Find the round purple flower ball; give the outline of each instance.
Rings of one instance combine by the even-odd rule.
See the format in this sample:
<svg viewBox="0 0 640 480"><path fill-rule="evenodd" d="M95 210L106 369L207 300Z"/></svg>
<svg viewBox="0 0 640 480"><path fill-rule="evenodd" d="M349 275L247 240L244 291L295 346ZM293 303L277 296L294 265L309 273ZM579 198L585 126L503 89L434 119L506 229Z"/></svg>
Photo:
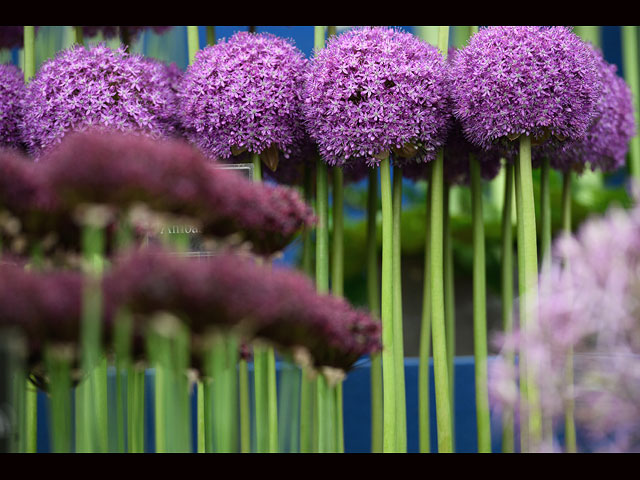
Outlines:
<svg viewBox="0 0 640 480"><path fill-rule="evenodd" d="M285 156L289 156L295 143L304 137L304 129L302 123L302 101L303 75L307 62L302 53L289 41L270 34L258 34L239 32L227 40L199 51L194 62L185 72L180 95L180 118L187 137L209 156L225 159L246 151L256 154L266 153L277 158L278 151L282 151Z"/></svg>
<svg viewBox="0 0 640 480"><path fill-rule="evenodd" d="M20 69L11 65L0 65L0 147L5 147L14 148L20 145L21 136L20 135L19 124L21 116L20 100L25 94L24 74Z"/></svg>
<svg viewBox="0 0 640 480"><path fill-rule="evenodd" d="M321 155L329 165L346 165L364 160L370 165L377 165L381 157L393 151L395 157L417 157L422 161L432 160L438 148L443 145L450 116L448 95L449 79L446 61L439 51L411 34L385 27L368 27L354 29L330 39L325 49L318 51L306 75L305 94L305 118L309 133L318 144Z"/></svg>
<svg viewBox="0 0 640 480"><path fill-rule="evenodd" d="M636 126L634 114L633 97L630 89L622 77L617 75L617 66L607 63L601 52L594 47L591 47L598 62L599 72L603 85L603 93L596 107L596 119L587 132L584 138L563 145L556 151L550 154L550 162L553 167L562 171L575 170L580 170L588 163L594 170L598 168L604 171L613 171L625 165L630 140L636 134Z"/></svg>
<svg viewBox="0 0 640 480"><path fill-rule="evenodd" d="M552 135L559 140L583 138L594 117L594 109L599 99L602 89L597 63L591 50L579 37L566 27L518 26L495 26L481 30L471 38L468 45L457 54L452 67L452 92L455 116L462 122L465 135L472 143L487 149L497 142L515 139L522 135L531 135L538 144Z"/></svg>
<svg viewBox="0 0 640 480"><path fill-rule="evenodd" d="M31 152L37 156L44 150L60 142L64 135L69 131L99 126L130 132L145 133L157 138L172 135L176 129L176 108L175 79L170 69L160 62L125 52L124 48L113 50L102 44L89 49L78 45L61 52L43 65L28 86L23 102L23 119L21 123L24 141Z"/></svg>

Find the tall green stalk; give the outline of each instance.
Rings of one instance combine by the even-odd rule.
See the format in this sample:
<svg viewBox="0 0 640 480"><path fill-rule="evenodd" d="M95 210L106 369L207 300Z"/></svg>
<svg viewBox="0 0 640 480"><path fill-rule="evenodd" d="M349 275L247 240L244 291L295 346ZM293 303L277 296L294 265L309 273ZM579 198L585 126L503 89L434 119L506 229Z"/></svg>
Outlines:
<svg viewBox="0 0 640 480"><path fill-rule="evenodd" d="M373 316L380 316L380 298L378 276L377 221L378 203L378 172L375 168L369 171L367 199L367 227L366 248L367 268L366 266L368 307ZM371 449L372 453L382 453L383 449L383 401L382 378L382 360L380 352L371 356L371 410L372 414L371 423L372 440Z"/></svg>
<svg viewBox="0 0 640 480"><path fill-rule="evenodd" d="M383 453L397 453L397 415L396 372L393 321L393 207L389 157L388 156L380 162L381 197L382 207L382 263L381 296L383 388Z"/></svg>
<svg viewBox="0 0 640 480"><path fill-rule="evenodd" d="M451 188L446 181L444 185L443 202L443 224L444 238L443 237L444 267L445 323L445 329L447 344L447 359L449 379L449 386L452 412L451 416L452 426L452 442L455 448L455 352L456 330L455 299L455 287L453 249L453 241L451 232L450 211L449 205L451 194Z"/></svg>
<svg viewBox="0 0 640 480"><path fill-rule="evenodd" d="M206 33L207 45L215 45L216 43L216 39L215 26L207 26L206 29Z"/></svg>
<svg viewBox="0 0 640 480"><path fill-rule="evenodd" d="M344 186L343 171L341 167L334 167L332 171L333 175L333 227L331 251L331 288L333 296L343 297L344 293ZM342 412L343 408L342 401L342 380L334 387L335 421L336 449L341 453L343 446L343 417Z"/></svg>
<svg viewBox="0 0 640 480"><path fill-rule="evenodd" d="M520 274L519 290L520 296L520 321L522 330L529 333L537 329L537 313L538 279L535 211L532 174L531 153L531 137L523 135L520 138L520 150L515 172L516 192L516 199L518 215L518 267ZM520 361L525 363L525 373L524 378L526 383L525 396L527 403L527 416L521 416L527 423L527 441L530 448L541 444L542 422L538 394L535 379L535 366L530 362L528 357L529 353L525 351L524 355L520 355Z"/></svg>
<svg viewBox="0 0 640 480"><path fill-rule="evenodd" d="M509 335L513 330L513 238L512 219L513 199L514 195L513 188L514 183L513 172L513 164L507 163L505 167L505 183L501 233L502 239L501 291L502 299L502 321L504 334ZM504 411L502 418L502 453L513 453L515 445L514 430L514 412L512 408ZM510 354L507 360L511 366L514 362L514 356Z"/></svg>
<svg viewBox="0 0 640 480"><path fill-rule="evenodd" d="M259 452L278 452L277 392L275 362L275 353L273 347L254 347L254 374L256 407L255 411L257 444ZM252 161L254 168L254 179L257 183L262 181L262 173L261 160L259 154L253 154Z"/></svg>
<svg viewBox="0 0 640 480"><path fill-rule="evenodd" d="M425 253L421 326L420 339L418 383L419 399L419 441L421 453L431 453L430 430L430 367L431 345L431 274L430 247L431 203L432 167L428 164L428 189L426 197L426 218Z"/></svg>
<svg viewBox="0 0 640 480"><path fill-rule="evenodd" d="M443 453L452 453L453 447L450 390L446 346L444 279L443 222L443 203L444 189L443 166L443 153L441 149L437 155L432 168L431 203L430 235L431 305L432 309L431 318L433 348L437 427L438 433L438 452ZM449 26L440 26L438 34L438 48L446 58L448 48Z"/></svg>
<svg viewBox="0 0 640 480"><path fill-rule="evenodd" d="M198 26L187 26L187 40L188 46L189 64L192 65L199 48L199 37Z"/></svg>
<svg viewBox="0 0 640 480"><path fill-rule="evenodd" d="M73 351L70 347L58 346L48 346L45 355L45 360L49 376L50 394L51 399L50 403L51 409L49 413L52 450L56 453L71 453L71 364L73 357Z"/></svg>
<svg viewBox="0 0 640 480"><path fill-rule="evenodd" d="M404 361L402 293L401 280L401 226L402 204L402 172L399 167L393 166L392 206L393 255L392 262L393 281L392 285L393 303L393 332L396 387L395 388L396 396L397 452L406 454L407 446L407 430Z"/></svg>
<svg viewBox="0 0 640 480"><path fill-rule="evenodd" d="M473 253L473 322L475 363L476 408L478 443L478 453L491 453L491 440L490 417L488 393L487 354L486 296L486 272L483 206L481 168L478 160L475 155L471 153L470 158L471 190L472 194Z"/></svg>
<svg viewBox="0 0 640 480"><path fill-rule="evenodd" d="M551 264L551 245L552 231L550 191L550 160L546 155L542 162L541 168L540 187L541 211L541 217L540 221L541 227L541 246L542 266L543 270L548 270Z"/></svg>
<svg viewBox="0 0 640 480"><path fill-rule="evenodd" d="M25 82L28 82L35 74L36 67L35 62L35 26L24 26L23 39L24 37L24 46L23 50L24 54L24 58L23 67Z"/></svg>
<svg viewBox="0 0 640 480"><path fill-rule="evenodd" d="M622 46L624 73L625 79L633 94L634 107L636 123L640 122L640 75L638 63L638 26L622 26ZM637 133L632 139L630 145L629 168L632 176L637 182L640 178L640 137Z"/></svg>
<svg viewBox="0 0 640 480"><path fill-rule="evenodd" d="M251 449L251 428L250 409L249 386L248 363L245 359L241 359L238 366L239 376L239 397L240 419L240 449L241 453L250 453Z"/></svg>
<svg viewBox="0 0 640 480"><path fill-rule="evenodd" d="M82 26L75 26L73 27L74 31L75 43L79 45L84 45L84 38Z"/></svg>
<svg viewBox="0 0 640 480"><path fill-rule="evenodd" d="M565 401L565 443L567 452L574 454L577 450L576 429L574 416L575 406L573 398L573 385L574 381L573 362L573 349L571 348L567 355L565 367L565 380L568 392ZM562 215L563 235L567 236L571 235L572 229L571 197L571 172L565 172L563 176L562 205ZM565 262L564 268L571 268Z"/></svg>

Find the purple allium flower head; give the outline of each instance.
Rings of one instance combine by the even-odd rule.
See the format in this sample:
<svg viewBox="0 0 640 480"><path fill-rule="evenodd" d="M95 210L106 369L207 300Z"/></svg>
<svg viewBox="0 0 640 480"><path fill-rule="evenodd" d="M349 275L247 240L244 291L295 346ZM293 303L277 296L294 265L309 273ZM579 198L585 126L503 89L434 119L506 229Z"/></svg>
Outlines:
<svg viewBox="0 0 640 480"><path fill-rule="evenodd" d="M522 135L531 135L540 142L551 135L560 140L582 138L594 119L594 110L602 90L597 64L590 47L566 27L514 26L495 26L482 29L470 39L468 46L458 52L452 66L452 93L454 104L454 113L463 125L465 136L476 145L488 148L500 141L512 140Z"/></svg>
<svg viewBox="0 0 640 480"><path fill-rule="evenodd" d="M244 151L260 154L267 153L276 154L278 149L288 156L292 153L292 146L304 136L301 105L302 101L303 74L307 61L299 50L289 41L270 34L255 34L239 31L228 40L206 48L198 52L193 63L186 71L180 95L180 117L188 138L210 156L225 159Z"/></svg>
<svg viewBox="0 0 640 480"><path fill-rule="evenodd" d="M309 133L318 144L321 155L330 165L343 165L365 161L370 165L378 165L380 156L393 151L425 161L433 159L437 149L443 145L450 116L448 94L448 70L445 60L436 48L407 33L384 27L354 29L330 39L324 49L318 51L307 72L305 87L305 119Z"/></svg>
<svg viewBox="0 0 640 480"><path fill-rule="evenodd" d="M0 147L18 147L21 142L20 130L18 126L20 121L21 115L20 101L25 92L24 75L20 69L11 65L0 65Z"/></svg>
<svg viewBox="0 0 640 480"><path fill-rule="evenodd" d="M23 47L24 41L24 26L0 26L0 49L7 48L19 48ZM39 28L40 27L36 26L35 28L36 34Z"/></svg>
<svg viewBox="0 0 640 480"><path fill-rule="evenodd" d="M538 308L539 322L530 332L517 331L504 339L504 352L526 354L535 361L543 415L561 425L564 420L564 403L569 399L574 399L576 426L589 450L640 451L640 295L640 207L636 206L630 211L613 210L604 218L590 221L583 225L576 237L565 237L555 242L553 267L541 275ZM512 406L519 401L527 404L518 394L516 370L506 365L503 356L494 361L490 383L493 398L500 404ZM567 357L573 351L573 385L567 383Z"/></svg>
<svg viewBox="0 0 640 480"><path fill-rule="evenodd" d="M254 260L231 254L223 254L202 262L167 255L160 250L148 249L120 258L105 280L107 296L114 305L127 305L133 313L147 316L159 311L170 312L185 320L195 333L203 333L209 330L236 329L245 338L257 338L271 342L284 349L304 348L312 357L316 366L330 366L347 370L360 356L380 350L379 324L367 315L352 309L344 300L329 296L318 296L311 281L305 275L290 270L259 265Z"/></svg>
<svg viewBox="0 0 640 480"><path fill-rule="evenodd" d="M113 128L122 131L134 131L159 137L171 135L175 130L176 97L172 89L173 75L162 63L126 53L124 49L113 50L101 44L89 49L77 46L58 53L55 58L45 62L29 85L23 103L23 119L22 124L23 138L29 149L38 156L43 150L59 142L68 131L98 126Z"/></svg>
<svg viewBox="0 0 640 480"><path fill-rule="evenodd" d="M622 167L625 163L630 140L636 134L636 128L632 93L624 80L616 74L617 66L607 63L599 49L591 46L593 53L597 60L598 66L598 71L604 87L602 95L596 106L596 117L584 138L564 144L549 154L551 165L555 168L563 171L574 170L580 171L588 163L594 170L598 168L604 171L612 171Z"/></svg>

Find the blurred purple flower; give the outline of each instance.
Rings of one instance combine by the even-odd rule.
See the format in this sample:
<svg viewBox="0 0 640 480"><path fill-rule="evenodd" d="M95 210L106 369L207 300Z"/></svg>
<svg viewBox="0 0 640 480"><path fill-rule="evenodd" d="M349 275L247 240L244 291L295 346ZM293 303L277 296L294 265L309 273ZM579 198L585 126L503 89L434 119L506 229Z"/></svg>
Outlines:
<svg viewBox="0 0 640 480"><path fill-rule="evenodd" d="M20 104L20 100L24 96L26 88L24 82L24 73L18 68L11 65L0 65L0 148L5 147L10 147L15 148L20 146L21 142L20 130L18 126L22 115Z"/></svg>
<svg viewBox="0 0 640 480"><path fill-rule="evenodd" d="M225 159L244 151L257 154L283 152L286 158L291 154L293 145L303 138L301 105L303 74L307 62L300 51L290 42L270 34L254 34L239 31L228 40L206 48L198 52L194 62L186 71L180 95L180 117L188 138L197 145L208 155L216 158Z"/></svg>
<svg viewBox="0 0 640 480"><path fill-rule="evenodd" d="M420 40L411 34L384 27L354 29L330 39L325 48L317 52L306 74L305 95L305 120L309 133L317 142L322 158L331 165L345 165L365 161L370 165L378 165L380 156L393 150L400 151L407 157L416 157L425 162L434 158L436 150L443 145L450 113L448 97L448 70L445 60L436 48Z"/></svg>
<svg viewBox="0 0 640 480"><path fill-rule="evenodd" d="M599 99L602 89L596 61L589 47L567 27L513 26L492 26L481 30L469 40L468 46L458 52L453 62L452 73L454 113L462 124L466 138L478 146L489 148L499 141L513 140L522 135L530 135L541 142L551 135L560 140L582 138L595 117L594 109Z"/></svg>
<svg viewBox="0 0 640 480"><path fill-rule="evenodd" d="M67 132L97 126L109 127L122 131L131 131L149 134L157 138L174 134L176 127L176 98L174 90L175 73L163 64L157 61L126 53L123 48L113 50L103 45L88 49L78 46L59 52L54 59L45 62L28 86L23 102L23 120L21 124L23 139L32 153L38 156L46 149L58 143Z"/></svg>
<svg viewBox="0 0 640 480"><path fill-rule="evenodd" d="M303 348L310 354L316 366L328 366L348 370L360 356L380 350L380 325L365 313L353 310L344 300L329 296L318 296L312 283L305 275L289 270L258 265L255 260L232 254L221 254L203 262L168 255L163 251L148 249L121 257L104 281L109 302L116 305L127 305L134 314L149 316L160 311L169 312L183 319L196 334L223 329L235 329L242 337L265 340L287 350Z"/></svg>
<svg viewBox="0 0 640 480"><path fill-rule="evenodd" d="M552 270L542 273L538 308L539 322L529 333L518 331L503 340L503 353L527 354L537 364L537 380L543 415L557 425L564 423L564 405L567 400L574 399L576 424L591 451L640 451L640 324L638 317L640 310L640 206L628 212L613 210L604 218L590 221L583 225L576 237L565 237L556 242ZM526 405L526 401L518 396L517 371L509 366L507 361L502 355L492 365L490 379L492 398L497 406L513 405L519 401ZM573 352L573 385L566 381L568 355Z"/></svg>

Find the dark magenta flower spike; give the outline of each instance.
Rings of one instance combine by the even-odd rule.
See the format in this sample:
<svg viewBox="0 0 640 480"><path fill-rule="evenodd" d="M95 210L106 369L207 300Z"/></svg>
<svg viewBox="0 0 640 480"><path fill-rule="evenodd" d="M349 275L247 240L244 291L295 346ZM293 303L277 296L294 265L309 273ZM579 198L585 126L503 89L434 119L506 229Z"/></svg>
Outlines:
<svg viewBox="0 0 640 480"><path fill-rule="evenodd" d="M0 65L0 148L17 148L21 147L21 139L19 125L22 113L20 106L20 101L24 94L26 89L24 81L24 73L18 68L11 65Z"/></svg>
<svg viewBox="0 0 640 480"><path fill-rule="evenodd" d="M538 305L540 327L535 331L518 330L503 338L496 339L503 352L492 365L490 379L491 393L494 405L501 410L514 408L518 403L527 403L527 398L518 391L519 373L507 356L530 354L538 366L535 379L540 396L543 414L561 429L565 422L567 402L574 405L576 429L583 434L581 443L587 451L637 452L640 447L637 436L640 413L638 409L640 342L637 302L638 288L638 262L640 258L640 210L637 205L628 211L613 209L603 218L591 220L583 225L575 236L567 235L559 238L554 245L552 267L541 274L541 282L550 286L541 290ZM532 451L570 451L570 446L546 440L531 446Z"/></svg>
<svg viewBox="0 0 640 480"><path fill-rule="evenodd" d="M117 305L127 305L134 314L149 316L158 311L169 312L184 320L194 335L204 335L212 331L235 329L245 338L261 339L296 353L300 360L308 359L317 370L326 367L348 371L358 358L379 348L379 327L373 319L352 309L345 301L328 295L318 295L311 281L301 273L258 265L254 259L225 254L213 257L209 262L198 262L166 254L163 250L147 249L119 258L105 280L105 286L110 303Z"/></svg>
<svg viewBox="0 0 640 480"><path fill-rule="evenodd" d="M55 58L45 62L29 84L23 100L23 119L21 126L24 141L32 154L37 158L45 151L60 142L67 132L98 126L112 128L120 131L144 133L156 138L171 136L175 133L176 98L175 93L175 72L159 62L147 59L139 55L125 53L124 49L113 50L102 44L89 49L78 45L58 53Z"/></svg>
<svg viewBox="0 0 640 480"><path fill-rule="evenodd" d="M602 91L602 83L598 75L597 65L591 50L580 38L565 27L511 26L497 26L482 29L471 38L468 45L456 55L452 68L454 112L462 124L465 135L472 143L487 149L497 144L507 145L516 140L520 143L520 155L515 164L515 180L518 217L518 252L521 323L525 329L536 329L537 267L536 223L531 174L531 146L548 142L560 142L582 138L595 117L595 108ZM535 366L525 358L521 358L520 365L526 373L522 386L528 393L529 404L527 428L520 437L525 451L528 442L538 443L542 435L542 422L537 393L533 382Z"/></svg>
<svg viewBox="0 0 640 480"><path fill-rule="evenodd" d="M401 195L398 186L402 175L395 175L396 206L392 208L390 177L390 154L394 155L394 166L402 166L406 157L426 162L435 158L436 150L443 145L448 119L447 78L445 61L435 48L406 33L383 27L354 29L329 40L326 49L318 50L308 71L305 92L305 116L309 133L318 144L321 156L328 165L341 166L358 163L381 167L383 192L383 242L382 311L384 347L382 355L384 391L384 451L404 451L406 447L403 377L402 364L400 287L398 278L399 268L393 268L399 257L399 228L392 228L394 212L399 212ZM394 224L399 227L398 214Z"/></svg>
<svg viewBox="0 0 640 480"><path fill-rule="evenodd" d="M314 219L311 211L291 189L255 184L232 172L218 169L195 148L179 140L154 140L148 137L100 130L70 134L61 144L42 157L41 165L49 187L58 197L62 209L72 211L81 204L107 204L125 213L137 204L145 204L151 211L189 218L200 226L205 236L224 237L235 234L252 243L255 250L263 254L271 254L283 248L300 229L311 225Z"/></svg>

